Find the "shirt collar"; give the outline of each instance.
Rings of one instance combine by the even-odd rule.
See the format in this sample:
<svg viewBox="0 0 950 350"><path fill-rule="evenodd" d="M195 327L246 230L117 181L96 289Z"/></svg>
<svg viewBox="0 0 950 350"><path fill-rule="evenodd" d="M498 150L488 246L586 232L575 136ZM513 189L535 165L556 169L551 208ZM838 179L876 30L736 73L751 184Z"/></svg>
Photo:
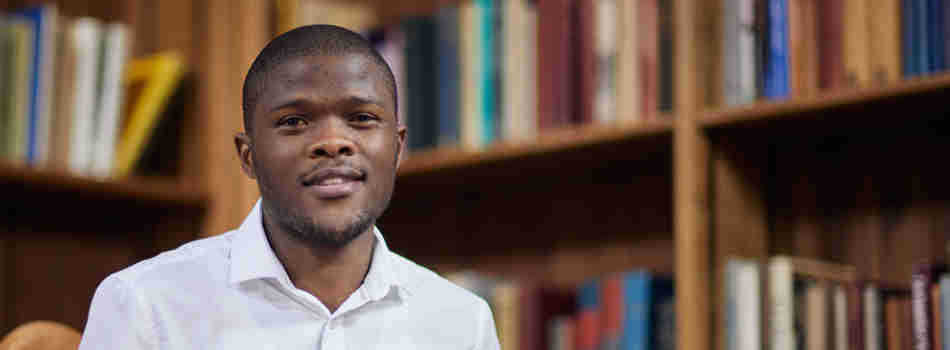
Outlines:
<svg viewBox="0 0 950 350"><path fill-rule="evenodd" d="M293 286L288 274L276 256L265 235L261 215L261 200L259 199L237 231L233 241L230 256L231 265L230 272L230 283L236 284L246 281L258 279L274 279L287 286ZM372 300L379 300L386 296L393 287L398 287L407 292L411 292L407 278L398 264L397 260L390 251L380 231L374 226L373 231L376 240L369 270L360 289Z"/></svg>

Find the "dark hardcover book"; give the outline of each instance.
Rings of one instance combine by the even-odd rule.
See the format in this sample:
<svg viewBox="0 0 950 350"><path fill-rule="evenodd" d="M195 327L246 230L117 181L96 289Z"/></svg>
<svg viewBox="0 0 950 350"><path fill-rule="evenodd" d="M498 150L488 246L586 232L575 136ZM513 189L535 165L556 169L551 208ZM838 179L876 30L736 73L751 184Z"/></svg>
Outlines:
<svg viewBox="0 0 950 350"><path fill-rule="evenodd" d="M572 121L576 123L588 123L594 120L594 107L595 91L597 87L597 55L595 50L596 40L596 22L595 6L597 5L595 0L582 0L573 3L576 28L574 32L575 57L574 68L575 80L577 88L576 96L578 100L575 106L575 110L572 114Z"/></svg>
<svg viewBox="0 0 950 350"><path fill-rule="evenodd" d="M931 263L918 266L912 276L911 285L911 297L913 317L913 332L914 350L941 350L935 349L932 343L934 327L932 314L930 312L932 305L931 289L939 278L940 274L944 273L948 270L945 264L937 263Z"/></svg>
<svg viewBox="0 0 950 350"><path fill-rule="evenodd" d="M943 0L926 0L927 4L927 36L929 51L929 56L928 64L930 68L930 72L936 72L944 70L944 64L943 20Z"/></svg>
<svg viewBox="0 0 950 350"><path fill-rule="evenodd" d="M928 74L933 72L930 62L930 41L928 27L928 0L917 0L914 4L914 17L913 19L915 26L914 30L916 34L916 38L914 38L918 51L915 56L918 62L918 72L921 74Z"/></svg>
<svg viewBox="0 0 950 350"><path fill-rule="evenodd" d="M573 108L573 103L576 99L572 92L573 80L571 57L573 51L571 38L572 30L571 0L546 0L538 2L538 50L538 109L539 129L543 130L554 128L568 124Z"/></svg>
<svg viewBox="0 0 950 350"><path fill-rule="evenodd" d="M601 315L603 311L603 303L600 290L601 286L599 279L593 279L581 285L578 290L578 294L577 307L578 311L577 315L576 336L577 340L576 345L576 350L598 350L601 344L603 328L601 322Z"/></svg>
<svg viewBox="0 0 950 350"><path fill-rule="evenodd" d="M914 0L901 0L901 13L902 19L901 23L902 31L902 55L904 59L902 63L905 77L913 77L919 75L918 61L916 57L917 51L915 40L917 36L915 32L914 17L915 12Z"/></svg>
<svg viewBox="0 0 950 350"><path fill-rule="evenodd" d="M457 6L447 6L438 11L436 15L436 71L438 85L435 90L435 96L438 130L438 134L436 142L437 146L451 146L459 144L460 96L459 34L458 11Z"/></svg>
<svg viewBox="0 0 950 350"><path fill-rule="evenodd" d="M519 298L519 337L518 342L520 350L542 350L541 344L544 337L545 327L541 320L542 300L542 290L541 286L538 282L527 280L520 281L519 289L520 293Z"/></svg>
<svg viewBox="0 0 950 350"><path fill-rule="evenodd" d="M844 74L842 46L843 24L843 0L825 0L818 2L818 16L819 36L822 40L818 40L819 50L819 87L823 90L831 90L841 88L844 84Z"/></svg>
<svg viewBox="0 0 950 350"><path fill-rule="evenodd" d="M408 142L410 150L415 150L435 147L437 134L437 114L435 100L435 93L438 82L436 73L435 44L436 23L432 17L422 16L406 20L404 24L404 30L406 37L405 57L407 88L407 119L409 130Z"/></svg>
<svg viewBox="0 0 950 350"><path fill-rule="evenodd" d="M654 327L651 331L651 345L650 349L663 350L676 350L676 323L674 287L673 280L668 278L656 278L652 281L651 290L653 301L651 308L651 315Z"/></svg>
<svg viewBox="0 0 950 350"><path fill-rule="evenodd" d="M943 40L942 44L943 52L943 58L944 60L943 65L944 69L950 68L950 46L945 42L947 38L950 38L950 3L943 2L941 7L942 13L942 20L941 24L942 26L940 29Z"/></svg>
<svg viewBox="0 0 950 350"><path fill-rule="evenodd" d="M673 0L658 0L659 39L658 48L659 90L658 94L659 100L658 109L662 112L668 112L672 111L674 103L674 77L673 73L674 53L673 47L674 43L672 9L673 11Z"/></svg>
<svg viewBox="0 0 950 350"><path fill-rule="evenodd" d="M846 287L847 296L848 328L848 348L851 350L865 350L864 339L865 339L863 309L864 311L863 300L863 290L866 283L856 283Z"/></svg>

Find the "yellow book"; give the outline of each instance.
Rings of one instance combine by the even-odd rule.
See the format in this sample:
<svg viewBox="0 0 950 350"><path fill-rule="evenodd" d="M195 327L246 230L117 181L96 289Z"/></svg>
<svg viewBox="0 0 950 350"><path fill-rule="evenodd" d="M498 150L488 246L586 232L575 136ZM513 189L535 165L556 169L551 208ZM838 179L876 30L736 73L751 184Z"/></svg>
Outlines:
<svg viewBox="0 0 950 350"><path fill-rule="evenodd" d="M178 52L165 52L158 54L133 60L129 63L125 76L125 85L128 90L138 84L142 84L140 92L134 96L130 94L131 102L127 119L121 132L116 151L115 168L115 176L122 177L129 175L137 162L140 158L149 139L156 126L165 106L184 74L184 60Z"/></svg>
<svg viewBox="0 0 950 350"><path fill-rule="evenodd" d="M870 44L868 14L868 3L864 0L844 0L843 20L844 24L843 47L843 63L845 71L845 78L846 86L852 87L867 86L871 80L871 59Z"/></svg>
<svg viewBox="0 0 950 350"><path fill-rule="evenodd" d="M880 0L868 9L870 18L869 22L870 36L873 40L869 41L870 48L871 80L873 84L877 85L896 82L900 79L902 73L901 54L901 29L899 16L901 3L896 0Z"/></svg>

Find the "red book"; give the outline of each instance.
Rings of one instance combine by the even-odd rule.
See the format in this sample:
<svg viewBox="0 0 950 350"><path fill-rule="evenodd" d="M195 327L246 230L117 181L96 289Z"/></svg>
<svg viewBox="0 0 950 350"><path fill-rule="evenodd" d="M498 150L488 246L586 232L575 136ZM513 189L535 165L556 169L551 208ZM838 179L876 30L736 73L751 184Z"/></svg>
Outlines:
<svg viewBox="0 0 950 350"><path fill-rule="evenodd" d="M842 35L843 29L843 0L822 0L817 2L818 10L818 24L819 38L818 42L819 58L819 87L823 90L840 88L844 86L845 78L842 49L843 49Z"/></svg>
<svg viewBox="0 0 950 350"><path fill-rule="evenodd" d="M603 349L619 349L621 336L623 331L623 320L625 307L623 293L623 280L621 274L613 274L603 279L601 283L602 317L601 321L603 333L602 337Z"/></svg>
<svg viewBox="0 0 950 350"><path fill-rule="evenodd" d="M582 0L574 3L575 9L576 27L573 38L575 47L575 74L577 85L576 95L578 99L572 121L579 123L588 123L594 120L594 107L598 73L597 68L596 37L596 0Z"/></svg>
<svg viewBox="0 0 950 350"><path fill-rule="evenodd" d="M538 109L539 129L544 130L568 124L574 109L573 104L575 97L572 91L574 85L571 60L573 50L571 37L572 33L572 0L546 0L538 2Z"/></svg>
<svg viewBox="0 0 950 350"><path fill-rule="evenodd" d="M641 91L643 95L642 106L642 112L645 117L651 119L656 117L658 113L658 92L659 88L658 65L658 49L659 25L658 0L637 0L638 9L637 15L639 19L638 38L639 63L642 82Z"/></svg>

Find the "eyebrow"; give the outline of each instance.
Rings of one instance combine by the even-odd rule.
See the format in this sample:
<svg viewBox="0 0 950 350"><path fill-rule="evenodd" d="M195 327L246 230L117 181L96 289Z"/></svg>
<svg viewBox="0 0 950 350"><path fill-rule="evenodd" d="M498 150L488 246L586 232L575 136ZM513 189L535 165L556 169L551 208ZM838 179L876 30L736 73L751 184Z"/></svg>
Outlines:
<svg viewBox="0 0 950 350"><path fill-rule="evenodd" d="M296 108L313 105L315 103L311 100L306 98L294 98L270 108L269 112L276 111L287 108ZM371 98L355 96L349 96L344 99L342 103L348 106L352 106L365 105L369 104L384 108L383 103L377 100Z"/></svg>

